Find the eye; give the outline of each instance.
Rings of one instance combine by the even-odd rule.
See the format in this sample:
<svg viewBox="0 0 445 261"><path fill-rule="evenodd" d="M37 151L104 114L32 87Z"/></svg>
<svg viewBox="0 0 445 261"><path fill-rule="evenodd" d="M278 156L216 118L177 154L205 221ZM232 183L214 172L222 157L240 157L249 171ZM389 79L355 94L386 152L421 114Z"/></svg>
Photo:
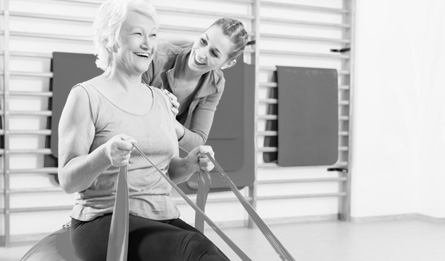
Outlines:
<svg viewBox="0 0 445 261"><path fill-rule="evenodd" d="M141 36L142 36L142 33L138 32L135 32L134 35Z"/></svg>
<svg viewBox="0 0 445 261"><path fill-rule="evenodd" d="M149 37L152 38L156 38L157 36L157 34L153 33L155 34L150 34Z"/></svg>
<svg viewBox="0 0 445 261"><path fill-rule="evenodd" d="M218 53L212 50L211 52L210 52L213 57L219 58Z"/></svg>
<svg viewBox="0 0 445 261"><path fill-rule="evenodd" d="M201 37L200 42L202 45L207 45L207 41L203 38L202 39Z"/></svg>

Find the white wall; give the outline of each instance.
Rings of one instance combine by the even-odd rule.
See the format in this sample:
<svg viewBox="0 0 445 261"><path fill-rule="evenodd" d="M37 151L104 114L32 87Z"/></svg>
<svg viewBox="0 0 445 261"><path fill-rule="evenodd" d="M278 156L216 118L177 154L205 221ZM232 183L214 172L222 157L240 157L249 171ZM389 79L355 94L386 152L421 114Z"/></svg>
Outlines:
<svg viewBox="0 0 445 261"><path fill-rule="evenodd" d="M445 106L439 103L444 94L444 12L445 4L442 0L376 1L357 0L356 77L354 113L353 152L352 216L357 217L418 213L441 218L445 217L445 176L439 161L444 155ZM258 201L258 212L265 220L281 220L310 216L332 216L338 212L337 198L311 198L307 199L263 200ZM51 232L59 228L67 219L69 210L55 211L12 213L11 218L11 234L16 235ZM53 51L92 52L91 42L13 37L10 41L11 52L34 52L49 54ZM89 35L90 24L46 21L16 17L11 19L11 31L27 31L58 34ZM315 184L303 183L297 184L258 185L258 196L292 195L302 193L337 192L337 183L327 183ZM58 14L62 10L83 10L79 13L91 18L97 8L93 5L80 5L49 1L39 1L39 8L35 8L33 1L16 0L11 2L11 9L16 11L39 12ZM72 197L61 192L15 194L11 198L11 207L15 208L72 204ZM324 168L263 168L256 173L258 180L302 178L332 177ZM237 202L209 203L207 213L218 222L238 222L246 219L246 213ZM56 186L45 173L11 175L11 190L49 188ZM50 57L25 58L17 56L11 58L10 71L24 71L46 73L50 71ZM14 91L49 91L49 78L15 77L11 78L10 89ZM11 110L46 110L47 98L32 98L12 97L10 101ZM264 66L283 64L295 66L307 66L314 60L291 56L263 56L259 62ZM307 51L322 49L328 53L331 46L315 45L311 43L300 44L280 40L278 45L269 41L261 42L261 48L295 48ZM11 136L11 147L15 149L35 149L44 146L43 137ZM41 168L42 156L16 155L11 157L10 168ZM46 119L37 118L11 117L9 124L11 129L45 128ZM194 213L186 204L180 205L184 219L192 223ZM312 15L312 19L318 18L326 22L339 22L338 17L329 15ZM260 29L265 33L275 32L278 26L263 24ZM336 67L339 63L317 61L316 67ZM162 22L174 24L182 20L169 19L171 14L166 12L162 18ZM323 37L340 37L341 31L323 31ZM335 7L341 6L342 1L317 1ZM232 193L214 193L209 198L230 197ZM272 75L262 72L259 76L261 81L269 81ZM263 16L272 16L271 10L263 9ZM291 34L311 34L315 31L291 32ZM266 91L261 89L259 97L265 99ZM27 220L31 219L41 224L37 227ZM251 13L244 8L236 8L244 13ZM177 32L171 30L165 32L168 36ZM0 225L0 237L4 232L4 227ZM194 20L189 26L198 27ZM297 30L296 25L285 29ZM170 1L156 1L166 5ZM0 214L0 224L5 222ZM3 201L0 194L0 208ZM47 8L40 8L45 3ZM29 50L30 41L33 49Z"/></svg>
<svg viewBox="0 0 445 261"><path fill-rule="evenodd" d="M445 91L444 79L445 59L445 2L441 0L416 0L370 1L358 0L356 22L356 72L354 102L352 171L353 175L352 192L352 217L360 217L417 213L439 218L445 218L445 172L441 162L445 155L445 106L443 102Z"/></svg>
<svg viewBox="0 0 445 261"><path fill-rule="evenodd" d="M50 92L51 55L52 51L90 53L94 50L91 39L91 22L97 10L97 1L81 1L15 0L9 2L10 15L8 24L0 22L0 31L8 25L11 37L7 42L0 34L0 50L6 43L11 51L9 66L10 73L9 91ZM11 210L9 228L13 240L20 240L29 236L45 234L58 229L68 220L69 209L72 204L72 196L62 192L54 181L47 173L34 171L43 167L43 155L36 153L23 154L9 153L9 168L15 171L10 177L9 183L11 191L9 202ZM326 167L283 168L277 166L260 168L257 173L257 181L282 180L281 184L258 184L256 193L258 197L257 210L261 217L268 222L280 222L302 218L336 217L338 210L338 197L291 198L296 195L306 194L335 193L339 191L337 182L296 183L288 182L288 179L323 178L337 177L337 172L326 172ZM244 15L242 19L249 32L253 32L253 7L246 1L153 0L161 17L161 27L181 26L180 29L164 29L159 32L160 38L183 37L194 39L203 29L217 18L211 15L200 15L180 11L191 9L214 13L227 12L231 15ZM209 200L218 199L208 204L206 211L213 220L224 225L235 225L243 223L247 220L247 213L236 200L231 192L209 194ZM294 54L284 55L270 53L261 55L258 64L264 67L279 65L300 66L341 69L341 59L328 59L300 56ZM341 43L298 41L278 39L264 39L258 42L259 48L268 50L330 53L329 49L342 47ZM262 22L260 26L261 33L280 33L298 36L342 38L342 28L314 28L310 26L300 26ZM326 12L305 11L263 6L260 13L266 17L284 18L332 23L342 23L342 14ZM10 95L8 99L10 111L32 111L36 112L50 110L47 96L17 95ZM33 150L46 148L45 139L47 134L8 134L11 150ZM47 129L47 117L37 116L18 116L10 115L7 129L17 131ZM277 0L277 2L286 2L328 7L340 9L343 5L343 0ZM182 216L187 222L194 223L194 212L187 204L180 204ZM71 17L84 17L87 21L60 21L51 16L62 14ZM261 83L272 81L273 70L262 70L259 76ZM6 215L0 211L0 241L6 230ZM258 89L260 99L268 98L269 87ZM0 193L0 210L5 206L4 193ZM260 120L257 127L260 132L265 126L265 120ZM42 207L57 207L55 211L42 210ZM252 134L261 147L264 141ZM259 109L260 113L266 114L264 103ZM6 2L0 0L0 9L4 8ZM262 156L259 152L258 163L262 164ZM248 197L248 190L243 188L242 193ZM4 188L0 179L0 191ZM194 30L183 30L184 26ZM220 198L224 198L228 202L221 202ZM20 169L28 169L23 174ZM47 17L52 19L42 19L38 17ZM340 84L346 85L341 78ZM27 17L21 14L28 13Z"/></svg>

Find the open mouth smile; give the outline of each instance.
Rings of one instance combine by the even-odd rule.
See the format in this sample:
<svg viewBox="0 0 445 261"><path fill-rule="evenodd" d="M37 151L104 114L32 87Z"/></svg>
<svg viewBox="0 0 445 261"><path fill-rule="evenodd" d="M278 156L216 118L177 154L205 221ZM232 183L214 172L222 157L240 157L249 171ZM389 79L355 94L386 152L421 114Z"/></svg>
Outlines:
<svg viewBox="0 0 445 261"><path fill-rule="evenodd" d="M137 52L133 53L139 57L148 59L151 55L151 53L150 53Z"/></svg>
<svg viewBox="0 0 445 261"><path fill-rule="evenodd" d="M206 63L205 59L201 60L198 58L196 52L194 52L193 55L194 60L195 64L197 64L199 66L205 66L206 64Z"/></svg>

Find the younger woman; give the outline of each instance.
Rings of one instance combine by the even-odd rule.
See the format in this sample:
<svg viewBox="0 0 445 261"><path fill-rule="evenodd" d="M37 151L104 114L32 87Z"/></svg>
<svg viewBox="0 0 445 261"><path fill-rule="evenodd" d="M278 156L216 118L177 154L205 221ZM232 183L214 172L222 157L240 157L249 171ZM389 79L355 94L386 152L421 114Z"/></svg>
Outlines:
<svg viewBox="0 0 445 261"><path fill-rule="evenodd" d="M188 151L197 146L205 144L212 125L215 111L223 93L225 81L222 70L231 67L236 63L236 59L243 51L248 42L248 35L241 21L229 18L221 18L216 21L192 43L178 42L167 42L158 44L158 51L153 60L148 71L143 74L143 81L151 86L165 89L174 95L173 100L173 105L179 103L177 110L176 132L178 137L180 147ZM188 121L189 125L188 129L182 126Z"/></svg>

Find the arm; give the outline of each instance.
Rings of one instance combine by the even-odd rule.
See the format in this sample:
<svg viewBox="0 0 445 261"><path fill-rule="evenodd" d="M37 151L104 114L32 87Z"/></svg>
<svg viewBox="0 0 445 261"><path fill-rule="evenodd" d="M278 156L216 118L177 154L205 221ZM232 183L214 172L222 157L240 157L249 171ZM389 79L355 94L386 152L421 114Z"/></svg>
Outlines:
<svg viewBox="0 0 445 261"><path fill-rule="evenodd" d="M58 175L61 187L68 193L71 193L87 189L101 173L111 166L119 166L127 164L132 146L131 142L121 140L130 138L124 135L116 136L89 154L90 148L94 138L95 130L88 96L86 92L83 88L73 88L69 95L61 116L59 124L59 160ZM124 157L121 155L129 155Z"/></svg>
<svg viewBox="0 0 445 261"><path fill-rule="evenodd" d="M176 129L178 134L181 130L184 133L179 141L179 145L183 148L188 151L197 146L205 144L207 140L212 125L215 112L220 99L222 95L223 91L221 89L218 93L208 96L206 100L202 105L198 105L191 116L189 129L178 126L179 122Z"/></svg>
<svg viewBox="0 0 445 261"><path fill-rule="evenodd" d="M206 171L211 171L214 167L213 163L210 160L205 154L207 152L214 157L214 152L210 146L198 146L192 150L188 153L187 157L183 158L175 158L171 160L169 171L169 175L172 181L178 184L187 181L191 176L194 173L201 170Z"/></svg>

